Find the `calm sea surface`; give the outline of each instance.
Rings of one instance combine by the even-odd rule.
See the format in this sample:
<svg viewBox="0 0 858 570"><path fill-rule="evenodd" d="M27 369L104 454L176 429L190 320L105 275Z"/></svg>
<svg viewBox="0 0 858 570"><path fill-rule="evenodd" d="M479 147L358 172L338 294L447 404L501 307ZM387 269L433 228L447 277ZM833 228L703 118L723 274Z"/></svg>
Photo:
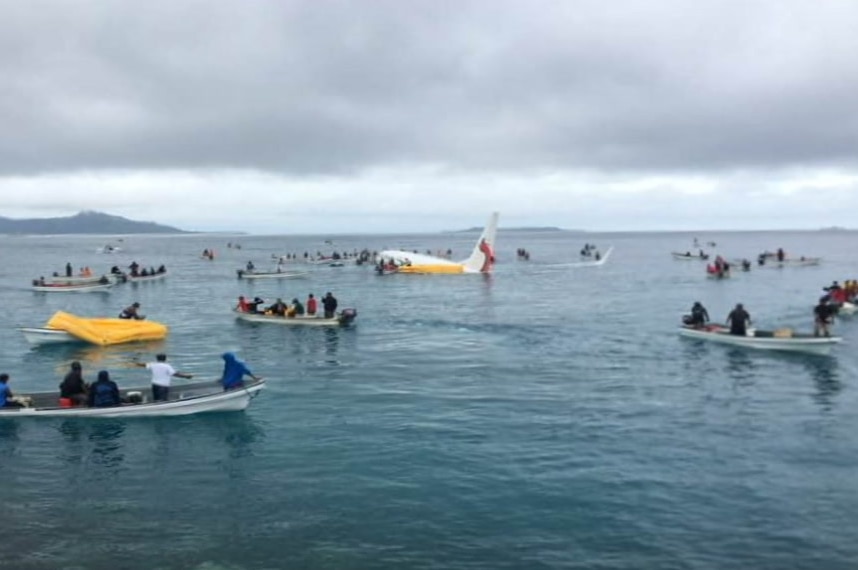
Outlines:
<svg viewBox="0 0 858 570"><path fill-rule="evenodd" d="M476 234L369 236L299 237L245 236L125 237L119 255L96 255L105 237L0 237L1 365L16 392L55 389L71 360L81 360L88 381L105 368L124 386L148 385L148 374L129 363L166 350L173 365L200 378L218 377L222 351L234 351L270 383L246 412L141 420L0 419L0 569L466 569L855 569L858 565L858 318L835 325L846 341L829 357L777 355L679 339L675 325L696 299L704 302L715 320L722 320L735 302L744 302L759 328L787 326L810 330L812 304L830 281L858 277L856 233L739 233L699 235L727 257L752 257L765 249L825 257L820 267L754 270L720 282L705 279L703 263L672 260L669 251L690 249L692 234L620 234L499 233L497 267L493 276L376 276L369 267L315 267L309 280L248 283L235 279L235 270L251 259L262 269L274 253L392 247L453 249L456 258L466 258ZM101 348L82 346L30 348L15 326L40 326L58 309L86 316L113 316L136 299L150 318L171 326L165 343ZM237 322L229 312L239 294L302 299L330 291L360 314L354 329L302 330ZM67 261L100 270L134 261L171 270L166 281L123 285L106 294L39 294L28 290L29 279L61 270ZM606 266L572 267L584 242L616 247ZM531 262L514 259L519 246L532 251ZM198 256L207 246L219 255L212 263Z"/></svg>

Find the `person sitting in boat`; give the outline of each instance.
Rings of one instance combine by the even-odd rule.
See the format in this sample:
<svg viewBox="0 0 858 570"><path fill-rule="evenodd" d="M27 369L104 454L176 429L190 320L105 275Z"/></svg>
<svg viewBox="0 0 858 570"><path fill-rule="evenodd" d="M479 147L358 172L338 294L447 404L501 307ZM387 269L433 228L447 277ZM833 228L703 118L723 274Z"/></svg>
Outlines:
<svg viewBox="0 0 858 570"><path fill-rule="evenodd" d="M292 303L287 312L287 316L292 317L298 316L302 316L305 314L305 310L304 306L297 298L293 298Z"/></svg>
<svg viewBox="0 0 858 570"><path fill-rule="evenodd" d="M0 376L0 408L19 408L23 406L21 404L13 400L14 397L11 390L8 385L10 378L8 374L2 373Z"/></svg>
<svg viewBox="0 0 858 570"><path fill-rule="evenodd" d="M730 328L730 334L741 336L747 336L747 327L751 325L751 319L749 313L744 308L742 304L738 303L735 307L729 314L727 318L727 323Z"/></svg>
<svg viewBox="0 0 858 570"><path fill-rule="evenodd" d="M236 304L235 310L242 312L251 312L250 307L244 296L239 296L237 306Z"/></svg>
<svg viewBox="0 0 858 570"><path fill-rule="evenodd" d="M819 299L819 303L814 308L814 336L830 336L829 325L832 324L838 307L830 303L830 297L826 295Z"/></svg>
<svg viewBox="0 0 858 570"><path fill-rule="evenodd" d="M685 320L685 324L698 328L702 328L710 319L708 312L704 306L697 300L693 305L690 312L689 318Z"/></svg>
<svg viewBox="0 0 858 570"><path fill-rule="evenodd" d="M307 314L311 316L315 316L317 309L317 301L313 294L309 293L306 305L306 310Z"/></svg>
<svg viewBox="0 0 858 570"><path fill-rule="evenodd" d="M89 387L88 398L88 403L89 407L113 407L121 405L121 400L118 385L110 379L108 371L104 370L98 372L97 380Z"/></svg>
<svg viewBox="0 0 858 570"><path fill-rule="evenodd" d="M742 262L742 270L748 272L746 271L750 271L751 267L751 262L747 259L743 259Z"/></svg>
<svg viewBox="0 0 858 570"><path fill-rule="evenodd" d="M263 377L258 377L253 374L243 361L238 360L234 353L228 352L222 355L224 362L224 367L221 380L224 391L227 391L242 387L245 384L243 379L245 375L249 376L255 380L261 380Z"/></svg>
<svg viewBox="0 0 858 570"><path fill-rule="evenodd" d="M110 283L110 281L108 277L104 275L103 275L99 278L98 283L102 285L106 285Z"/></svg>
<svg viewBox="0 0 858 570"><path fill-rule="evenodd" d="M166 273L166 268L163 264L159 266L157 270L157 273L160 274Z"/></svg>
<svg viewBox="0 0 858 570"><path fill-rule="evenodd" d="M246 265L246 271L248 272L252 272L255 270L255 266L252 261L248 261Z"/></svg>
<svg viewBox="0 0 858 570"><path fill-rule="evenodd" d="M139 314L138 310L140 307L140 302L134 302L133 304L127 307L120 313L118 318L122 319L141 320L145 319L145 316Z"/></svg>
<svg viewBox="0 0 858 570"><path fill-rule="evenodd" d="M270 306L266 309L265 313L277 316L285 316L288 307L282 300L281 298L277 298L277 300Z"/></svg>
<svg viewBox="0 0 858 570"><path fill-rule="evenodd" d="M145 267L141 270L140 275L142 277L144 277L149 276L149 272Z"/></svg>
<svg viewBox="0 0 858 570"><path fill-rule="evenodd" d="M74 405L86 405L88 398L88 387L82 376L82 368L80 362L75 361L71 363L71 370L64 378L59 386L60 392L60 398L65 398L71 400Z"/></svg>

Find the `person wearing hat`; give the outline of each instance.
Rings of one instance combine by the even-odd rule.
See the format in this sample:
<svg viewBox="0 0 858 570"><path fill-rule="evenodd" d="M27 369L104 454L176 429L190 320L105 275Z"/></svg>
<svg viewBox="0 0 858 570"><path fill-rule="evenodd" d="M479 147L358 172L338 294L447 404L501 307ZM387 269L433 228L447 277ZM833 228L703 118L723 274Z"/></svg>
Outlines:
<svg viewBox="0 0 858 570"><path fill-rule="evenodd" d="M730 334L744 336L747 334L747 327L751 325L751 319L749 313L744 308L742 304L738 303L735 307L729 314L727 318L727 323L730 328Z"/></svg>
<svg viewBox="0 0 858 570"><path fill-rule="evenodd" d="M127 307L120 313L118 318L123 319L144 320L145 316L139 314L138 310L140 307L140 302L134 302L133 304Z"/></svg>
<svg viewBox="0 0 858 570"><path fill-rule="evenodd" d="M82 376L82 368L80 362L75 361L71 363L69 374L68 372L59 386L60 392L60 398L66 398L72 401L76 405L85 405L87 402L87 393L88 387Z"/></svg>

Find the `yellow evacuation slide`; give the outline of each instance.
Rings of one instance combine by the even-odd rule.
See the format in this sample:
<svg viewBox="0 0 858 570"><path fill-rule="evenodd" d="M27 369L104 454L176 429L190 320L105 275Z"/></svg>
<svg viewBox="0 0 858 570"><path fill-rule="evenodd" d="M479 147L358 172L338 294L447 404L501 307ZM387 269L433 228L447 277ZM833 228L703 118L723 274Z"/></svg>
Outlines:
<svg viewBox="0 0 858 570"><path fill-rule="evenodd" d="M104 346L139 341L159 340L166 337L169 329L164 325L153 321L110 318L83 318L58 310L46 324L46 328L66 331L76 337L94 344Z"/></svg>

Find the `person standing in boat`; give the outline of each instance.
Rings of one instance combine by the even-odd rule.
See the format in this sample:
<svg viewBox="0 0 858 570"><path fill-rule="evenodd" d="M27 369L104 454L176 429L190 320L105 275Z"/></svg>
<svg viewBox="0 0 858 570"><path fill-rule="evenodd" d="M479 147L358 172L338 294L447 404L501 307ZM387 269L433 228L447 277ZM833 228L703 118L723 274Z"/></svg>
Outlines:
<svg viewBox="0 0 858 570"><path fill-rule="evenodd" d="M311 316L315 316L317 311L317 301L313 294L310 293L307 300L306 305L306 310L307 314Z"/></svg>
<svg viewBox="0 0 858 570"><path fill-rule="evenodd" d="M147 363L134 363L138 366L147 368L151 373L152 397L155 402L168 400L172 377L177 377L187 379L193 378L193 375L176 371L171 365L166 362L166 354L161 353L156 355L156 361Z"/></svg>
<svg viewBox="0 0 858 570"><path fill-rule="evenodd" d="M742 304L738 303L735 307L729 314L727 318L727 323L730 328L730 334L744 336L747 334L747 327L751 325L751 319L749 313L744 308Z"/></svg>
<svg viewBox="0 0 858 570"><path fill-rule="evenodd" d="M818 303L814 308L814 336L821 336L830 337L829 325L833 323L837 308L838 307L829 303L830 297L827 295L820 298Z"/></svg>
<svg viewBox="0 0 858 570"><path fill-rule="evenodd" d="M66 398L72 401L76 405L85 405L87 401L87 393L88 387L82 376L82 368L80 362L76 361L71 363L71 370L64 378L59 386L60 392L60 398Z"/></svg>
<svg viewBox="0 0 858 570"><path fill-rule="evenodd" d="M338 304L337 299L333 296L331 292L327 292L325 296L322 301L324 312L324 318L329 319L334 318Z"/></svg>
<svg viewBox="0 0 858 570"><path fill-rule="evenodd" d="M110 379L108 371L104 370L98 372L97 381L91 385L88 394L88 403L89 407L112 407L121 405L121 400L118 385Z"/></svg>
<svg viewBox="0 0 858 570"><path fill-rule="evenodd" d="M138 310L140 307L140 302L134 302L133 304L127 307L119 314L118 318L122 319L137 320L144 320L145 316L139 314Z"/></svg>
<svg viewBox="0 0 858 570"><path fill-rule="evenodd" d="M785 259L785 253L783 249L784 248L778 248L776 255L778 262L783 262Z"/></svg>
<svg viewBox="0 0 858 570"><path fill-rule="evenodd" d="M258 377L253 374L243 361L238 360L234 353L228 352L222 355L224 362L224 367L221 380L224 390L227 391L241 387L245 384L243 379L245 375L249 376L254 380L261 380L263 377Z"/></svg>

